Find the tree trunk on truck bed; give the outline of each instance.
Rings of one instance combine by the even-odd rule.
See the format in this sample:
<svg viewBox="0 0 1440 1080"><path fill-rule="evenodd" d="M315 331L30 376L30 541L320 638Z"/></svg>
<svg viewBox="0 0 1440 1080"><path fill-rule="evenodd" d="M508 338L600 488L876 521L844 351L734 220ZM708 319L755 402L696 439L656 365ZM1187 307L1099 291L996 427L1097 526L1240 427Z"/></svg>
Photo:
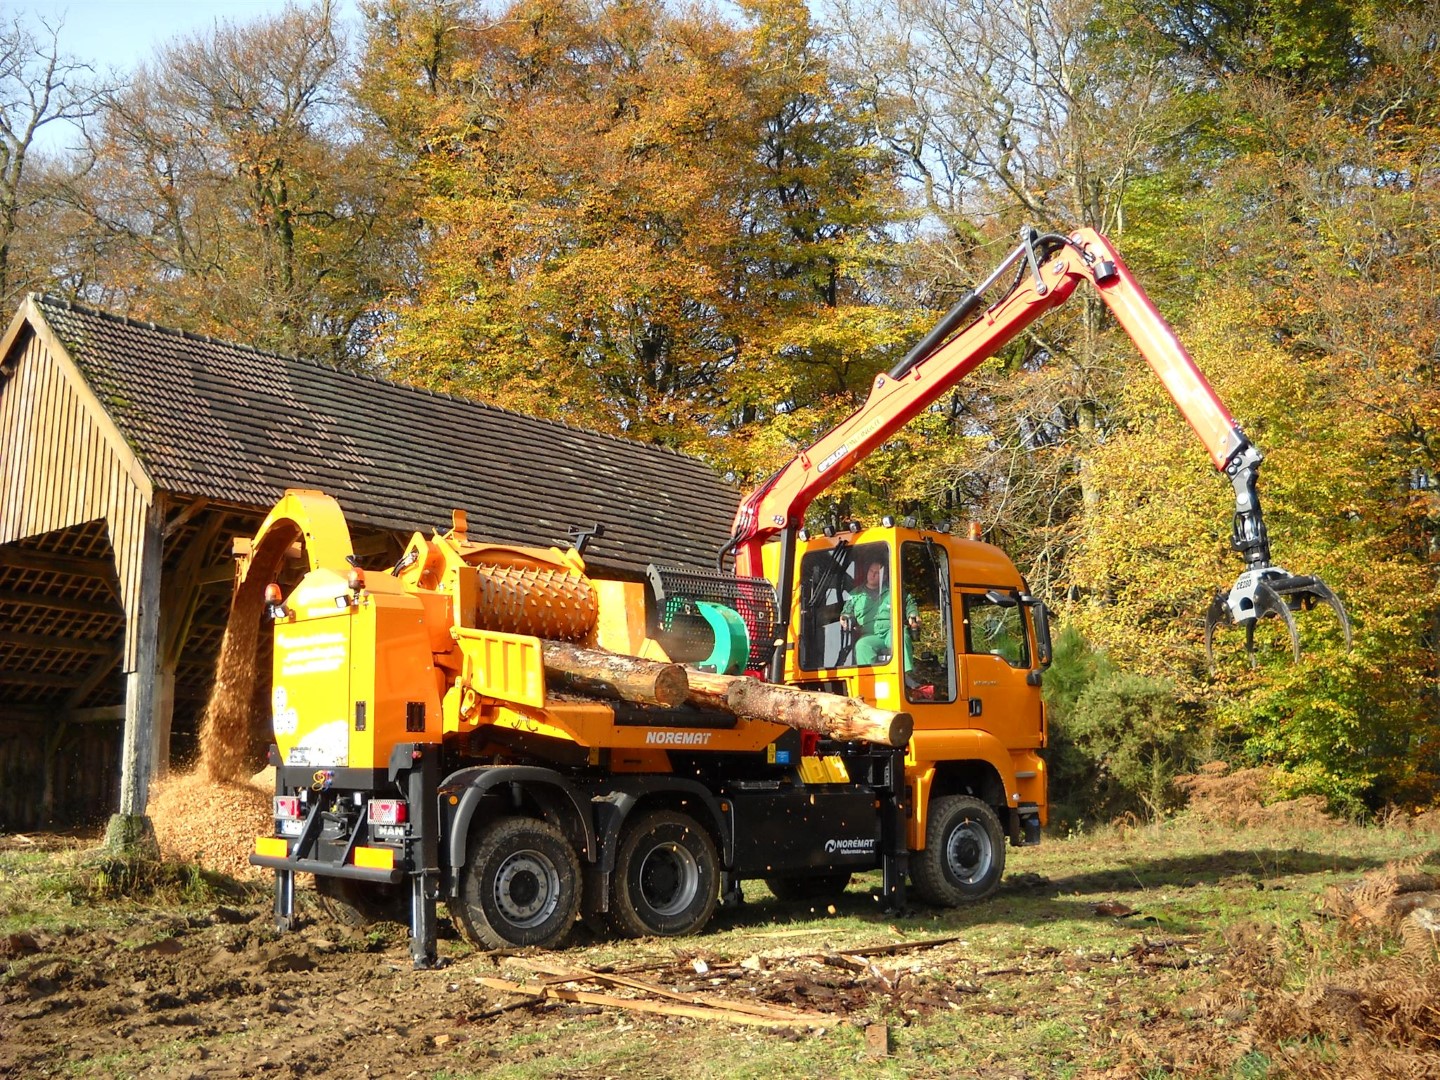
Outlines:
<svg viewBox="0 0 1440 1080"><path fill-rule="evenodd" d="M647 660L545 639L542 646L546 674L572 690L587 695L669 706L681 705L687 699L688 683L686 672L680 665Z"/></svg>
<svg viewBox="0 0 1440 1080"><path fill-rule="evenodd" d="M729 676L686 669L690 685L690 699L697 704L723 707L741 717L767 720L839 740L860 740L892 747L904 745L913 731L913 719L908 713L881 710L855 698L769 683L747 676Z"/></svg>

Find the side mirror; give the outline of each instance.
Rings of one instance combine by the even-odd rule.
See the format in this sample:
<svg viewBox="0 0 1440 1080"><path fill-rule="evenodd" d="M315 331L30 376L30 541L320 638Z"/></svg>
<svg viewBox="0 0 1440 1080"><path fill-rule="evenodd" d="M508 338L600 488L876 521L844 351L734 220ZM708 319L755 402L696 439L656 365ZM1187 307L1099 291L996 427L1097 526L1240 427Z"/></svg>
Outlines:
<svg viewBox="0 0 1440 1080"><path fill-rule="evenodd" d="M1052 663L1053 655L1048 609L1043 601L1031 598L1028 602L1032 612L1036 637L1038 659L1042 668L1048 667Z"/></svg>

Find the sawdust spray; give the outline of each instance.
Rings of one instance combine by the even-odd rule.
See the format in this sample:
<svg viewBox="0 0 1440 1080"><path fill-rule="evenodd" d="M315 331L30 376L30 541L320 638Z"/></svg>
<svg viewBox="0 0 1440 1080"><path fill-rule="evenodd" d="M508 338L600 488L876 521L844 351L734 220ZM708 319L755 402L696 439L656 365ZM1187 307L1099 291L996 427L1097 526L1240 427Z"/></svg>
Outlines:
<svg viewBox="0 0 1440 1080"><path fill-rule="evenodd" d="M261 631L265 583L273 579L261 568L254 567L234 599L218 657L215 683L200 722L200 761L192 774L170 776L152 790L149 810L162 854L237 877L255 876L247 861L255 837L271 833L273 780L262 771L269 734L269 666L271 643Z"/></svg>
<svg viewBox="0 0 1440 1080"><path fill-rule="evenodd" d="M264 576L251 573L235 598L219 652L215 683L201 721L200 740L200 762L203 773L211 780L232 781L250 777L263 763L254 755L255 729L269 716L268 702L256 700L265 695L260 674L262 663L260 634Z"/></svg>

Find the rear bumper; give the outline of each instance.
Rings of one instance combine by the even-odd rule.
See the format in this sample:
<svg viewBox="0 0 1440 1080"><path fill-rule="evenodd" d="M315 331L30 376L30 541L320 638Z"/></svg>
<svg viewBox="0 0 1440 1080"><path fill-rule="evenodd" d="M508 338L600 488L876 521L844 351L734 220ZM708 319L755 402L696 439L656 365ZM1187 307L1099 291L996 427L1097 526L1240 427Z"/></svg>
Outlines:
<svg viewBox="0 0 1440 1080"><path fill-rule="evenodd" d="M292 858L251 854L248 861L252 865L273 870L310 873L322 876L386 884L396 884L405 879L406 871L401 867L387 869L360 867L349 864L336 864L323 860L303 858Z"/></svg>

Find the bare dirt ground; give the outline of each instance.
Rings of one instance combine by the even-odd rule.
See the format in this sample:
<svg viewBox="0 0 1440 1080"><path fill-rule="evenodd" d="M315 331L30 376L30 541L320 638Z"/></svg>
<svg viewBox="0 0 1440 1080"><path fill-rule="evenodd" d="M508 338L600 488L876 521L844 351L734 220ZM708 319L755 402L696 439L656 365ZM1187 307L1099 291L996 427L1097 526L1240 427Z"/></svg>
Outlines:
<svg viewBox="0 0 1440 1080"><path fill-rule="evenodd" d="M1440 954L1426 913L1439 897L1440 832L1410 820L1366 828L1335 823L1302 832L1192 819L1055 841L1012 855L1010 873L996 898L972 908L882 917L861 880L832 909L779 904L755 886L753 901L694 938L622 942L577 933L571 947L548 953L483 955L451 935L441 939L442 970L414 971L399 927L350 930L325 921L311 895L302 894L303 927L283 937L272 929L267 891L172 863L141 871L86 855L83 841L0 836L0 1076L291 1077L567 1077L916 1076L921 1077L1440 1076ZM805 1021L767 1026L637 1011L583 996L662 1001L625 983L627 977L686 1000L805 1013ZM544 981L578 1001L540 996ZM498 988L495 980L527 985L529 995Z"/></svg>

